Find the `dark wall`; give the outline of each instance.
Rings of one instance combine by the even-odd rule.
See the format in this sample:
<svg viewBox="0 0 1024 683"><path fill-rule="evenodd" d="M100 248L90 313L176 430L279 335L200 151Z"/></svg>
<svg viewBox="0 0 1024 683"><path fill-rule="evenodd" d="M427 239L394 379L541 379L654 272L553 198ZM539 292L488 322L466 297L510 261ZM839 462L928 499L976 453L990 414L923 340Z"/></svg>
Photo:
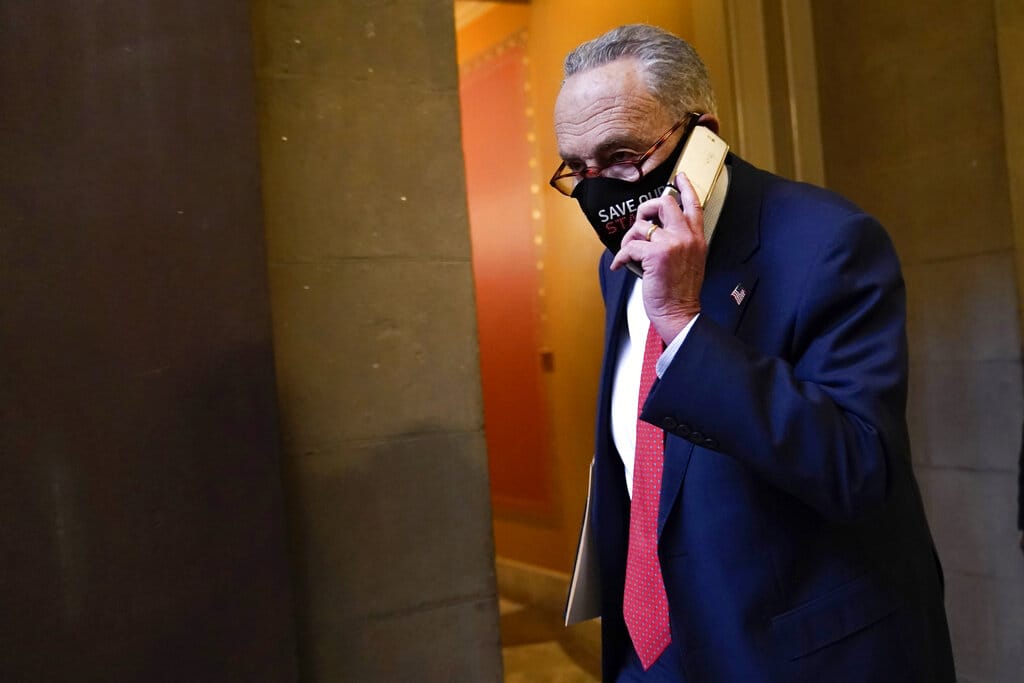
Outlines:
<svg viewBox="0 0 1024 683"><path fill-rule="evenodd" d="M60 3L0 1L0 474L0 681L289 681L295 670L261 207L248 4L154 0Z"/></svg>

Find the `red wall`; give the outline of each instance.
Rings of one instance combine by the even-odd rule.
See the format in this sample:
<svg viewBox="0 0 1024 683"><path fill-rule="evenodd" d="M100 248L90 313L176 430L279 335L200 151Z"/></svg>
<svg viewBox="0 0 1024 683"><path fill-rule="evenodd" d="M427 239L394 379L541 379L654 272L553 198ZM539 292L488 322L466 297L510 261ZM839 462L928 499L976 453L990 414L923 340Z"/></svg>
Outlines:
<svg viewBox="0 0 1024 683"><path fill-rule="evenodd" d="M530 166L531 151L525 64L526 51L522 40L515 39L464 68L461 83L462 125L477 303L486 436L489 455L492 500L497 511L550 514L553 504L548 432L540 356L538 252L531 185L535 183Z"/></svg>

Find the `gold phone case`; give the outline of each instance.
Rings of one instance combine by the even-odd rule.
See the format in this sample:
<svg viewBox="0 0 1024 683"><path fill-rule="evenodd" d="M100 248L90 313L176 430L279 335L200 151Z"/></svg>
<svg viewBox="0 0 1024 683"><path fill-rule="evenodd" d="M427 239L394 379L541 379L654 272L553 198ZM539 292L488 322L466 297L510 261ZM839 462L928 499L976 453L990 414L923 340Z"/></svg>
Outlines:
<svg viewBox="0 0 1024 683"><path fill-rule="evenodd" d="M673 171L672 180L681 172L685 173L699 199L701 207L705 206L723 167L729 148L728 144L705 126L696 126L691 134ZM678 191L673 187L668 187L662 195L671 194L678 197Z"/></svg>

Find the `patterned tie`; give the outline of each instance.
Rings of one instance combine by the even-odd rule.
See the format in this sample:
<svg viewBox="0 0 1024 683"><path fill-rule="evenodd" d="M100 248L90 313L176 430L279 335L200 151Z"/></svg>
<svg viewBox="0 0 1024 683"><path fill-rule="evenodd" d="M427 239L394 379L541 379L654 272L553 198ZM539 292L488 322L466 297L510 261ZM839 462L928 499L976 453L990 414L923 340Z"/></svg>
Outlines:
<svg viewBox="0 0 1024 683"><path fill-rule="evenodd" d="M626 625L643 668L647 670L659 657L671 641L668 611L668 602L657 551L657 523L664 458L664 431L638 418L626 572L624 594L623 612ZM650 325L645 348L638 402L638 416L657 375L654 365L665 347L655 329Z"/></svg>

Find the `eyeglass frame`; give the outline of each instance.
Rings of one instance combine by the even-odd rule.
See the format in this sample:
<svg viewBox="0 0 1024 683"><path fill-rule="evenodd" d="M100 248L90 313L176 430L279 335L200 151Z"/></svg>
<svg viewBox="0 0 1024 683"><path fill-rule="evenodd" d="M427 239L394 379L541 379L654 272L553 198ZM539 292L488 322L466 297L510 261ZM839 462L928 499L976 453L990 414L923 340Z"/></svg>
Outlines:
<svg viewBox="0 0 1024 683"><path fill-rule="evenodd" d="M548 184L565 196L570 197L580 182L587 178L600 177L607 169L618 166L632 166L636 168L638 175L636 179L628 182L637 182L644 176L643 165L682 125L699 121L701 114L696 112L691 112L671 127L668 131L655 141L647 151L635 159L628 161L615 162L602 167L590 166L581 171L576 172L570 171L563 173L568 164L563 160L550 179ZM568 191L559 186L558 182L566 178L578 178Z"/></svg>

